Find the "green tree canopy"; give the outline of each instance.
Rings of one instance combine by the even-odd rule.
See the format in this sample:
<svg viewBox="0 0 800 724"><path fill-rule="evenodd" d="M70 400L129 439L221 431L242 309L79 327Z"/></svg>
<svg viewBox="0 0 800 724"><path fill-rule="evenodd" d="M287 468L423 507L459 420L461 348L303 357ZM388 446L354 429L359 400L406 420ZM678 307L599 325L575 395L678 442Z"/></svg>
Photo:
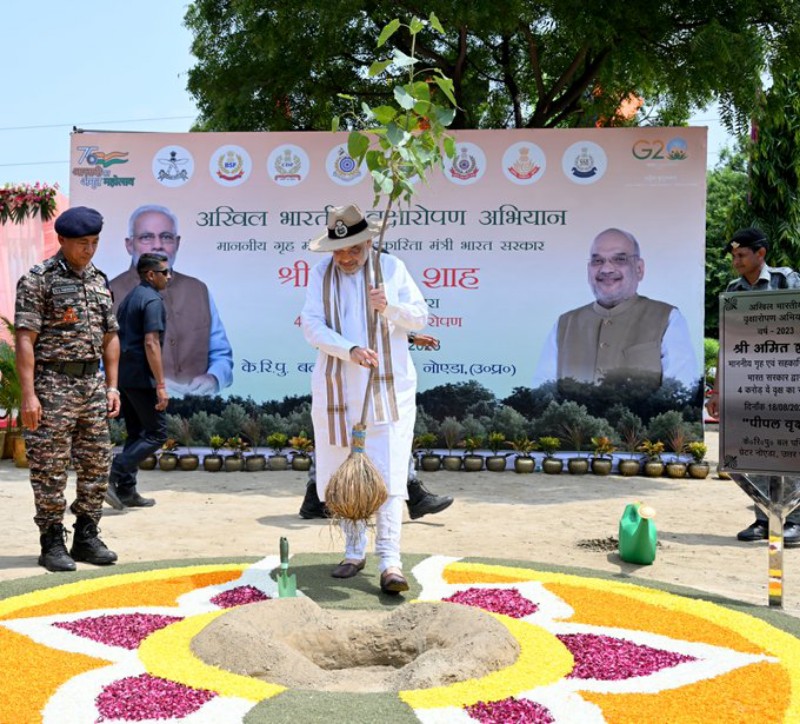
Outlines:
<svg viewBox="0 0 800 724"><path fill-rule="evenodd" d="M661 124L685 123L692 109L719 99L726 124L742 128L758 94L762 73L779 47L795 47L800 0L781 0L765 3L760 0L671 0L654 4L614 0L600 3L581 0L499 0L467 3L454 0L428 0L423 13L435 12L446 31L444 37L428 30L417 35L416 56L451 79L459 109L452 128L560 127L615 124L620 103L632 95L645 101L638 119ZM194 36L192 50L198 62L189 72L188 88L201 109L198 130L237 131L329 129L330 118L347 111L337 92L365 99L371 107L380 105L388 90L384 79L367 77L360 69L371 56L378 31L395 17L405 19L421 12L414 2L375 0L321 3L316 0L197 0L188 7L185 23ZM410 41L407 32L392 37L393 46L408 54Z"/></svg>
<svg viewBox="0 0 800 724"><path fill-rule="evenodd" d="M749 163L746 192L738 196L731 215L729 230L746 226L756 226L766 233L770 243L767 262L770 266L789 266L797 270L800 259L800 134L800 71L787 64L781 64L770 89L761 96L754 118L754 138L746 145Z"/></svg>

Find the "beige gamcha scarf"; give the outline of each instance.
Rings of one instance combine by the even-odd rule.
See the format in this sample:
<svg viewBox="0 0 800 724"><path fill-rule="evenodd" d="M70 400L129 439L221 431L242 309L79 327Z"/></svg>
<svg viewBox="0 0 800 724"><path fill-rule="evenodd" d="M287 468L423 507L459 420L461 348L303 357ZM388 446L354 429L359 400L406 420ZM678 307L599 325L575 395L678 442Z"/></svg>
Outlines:
<svg viewBox="0 0 800 724"><path fill-rule="evenodd" d="M398 421L399 416L395 390L388 322L383 315L373 313L369 307L369 295L365 294L364 318L368 321L368 347L378 350L379 366L371 370L369 388L365 394L371 395L375 422L379 424ZM346 448L349 443L349 431L347 427L347 408L342 359L328 354L325 370L329 444ZM323 284L325 319L327 325L341 335L340 312L342 308L340 296L341 273L332 261L325 273ZM363 268L365 290L370 289L371 271L379 262L377 253L373 250ZM376 346L379 333L381 343ZM377 323L372 322L377 317Z"/></svg>

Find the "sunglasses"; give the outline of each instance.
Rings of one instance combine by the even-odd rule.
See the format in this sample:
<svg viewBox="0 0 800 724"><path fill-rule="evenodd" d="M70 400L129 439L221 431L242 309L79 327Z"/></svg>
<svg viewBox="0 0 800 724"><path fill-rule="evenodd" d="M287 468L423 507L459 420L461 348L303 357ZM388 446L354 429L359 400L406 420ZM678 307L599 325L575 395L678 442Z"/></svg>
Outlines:
<svg viewBox="0 0 800 724"><path fill-rule="evenodd" d="M154 272L162 275L166 277L172 275L172 271L169 269L159 270L155 269L157 270L151 270Z"/></svg>

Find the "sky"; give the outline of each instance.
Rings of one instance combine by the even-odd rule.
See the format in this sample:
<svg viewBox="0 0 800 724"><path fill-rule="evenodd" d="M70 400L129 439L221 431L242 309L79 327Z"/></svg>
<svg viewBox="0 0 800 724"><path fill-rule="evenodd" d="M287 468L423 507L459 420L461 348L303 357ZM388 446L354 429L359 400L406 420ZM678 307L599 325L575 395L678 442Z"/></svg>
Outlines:
<svg viewBox="0 0 800 724"><path fill-rule="evenodd" d="M11 70L4 73L5 97L0 105L0 185L41 181L49 184L58 183L63 194L69 195L69 139L73 127L113 131L188 132L197 115L196 105L186 89L188 71L196 62L190 51L192 36L182 23L188 3L181 0L71 0L44 0L21 2L3 1L0 25L0 52ZM713 108L696 112L691 124L709 126L709 168L716 164L720 150L731 143Z"/></svg>

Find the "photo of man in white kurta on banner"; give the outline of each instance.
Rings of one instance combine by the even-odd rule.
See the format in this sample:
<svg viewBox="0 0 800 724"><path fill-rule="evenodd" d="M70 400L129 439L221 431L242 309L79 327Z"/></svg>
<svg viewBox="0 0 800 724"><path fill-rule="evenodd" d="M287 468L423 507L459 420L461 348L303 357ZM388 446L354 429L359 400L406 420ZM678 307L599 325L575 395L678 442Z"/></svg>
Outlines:
<svg viewBox="0 0 800 724"><path fill-rule="evenodd" d="M388 490L388 499L377 512L375 549L379 557L380 587L384 593L396 594L409 588L401 569L400 540L404 502L407 496L408 455L412 444L416 411L417 374L408 348L407 332L424 328L428 315L426 301L401 260L394 256L372 251L372 239L378 232L377 225L369 224L355 205L332 208L327 215L327 233L309 244L310 251L331 253L311 270L301 320L306 341L319 350L312 377L312 417L314 429L318 496L324 502L330 477L345 461L349 455L350 430L359 417L371 375L370 368L375 368L366 421L366 453L380 472ZM336 578L350 578L363 569L366 561L366 523L341 522L345 538L345 558L331 573ZM376 311L381 318L374 342L369 341L369 318ZM383 285L374 287L374 267L381 266Z"/></svg>

